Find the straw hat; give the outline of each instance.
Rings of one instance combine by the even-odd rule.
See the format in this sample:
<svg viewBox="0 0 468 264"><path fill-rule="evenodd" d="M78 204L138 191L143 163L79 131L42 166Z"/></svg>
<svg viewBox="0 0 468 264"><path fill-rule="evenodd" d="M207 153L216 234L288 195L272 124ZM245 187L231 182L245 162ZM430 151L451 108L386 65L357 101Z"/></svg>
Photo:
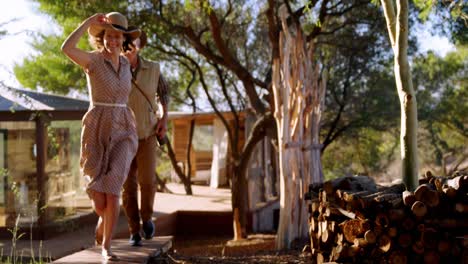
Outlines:
<svg viewBox="0 0 468 264"><path fill-rule="evenodd" d="M112 12L105 15L109 23L105 23L100 25L89 26L88 33L92 36L96 37L102 30L111 29L123 32L124 34L129 36L132 40L137 38L140 36L141 32L137 27L128 28L128 22L125 16L118 12Z"/></svg>
<svg viewBox="0 0 468 264"><path fill-rule="evenodd" d="M147 35L144 30L140 30L141 33L139 37L140 41L140 49L143 49L146 45L148 41L148 39ZM138 29L136 26L130 25L129 27L128 25L128 30L131 30Z"/></svg>

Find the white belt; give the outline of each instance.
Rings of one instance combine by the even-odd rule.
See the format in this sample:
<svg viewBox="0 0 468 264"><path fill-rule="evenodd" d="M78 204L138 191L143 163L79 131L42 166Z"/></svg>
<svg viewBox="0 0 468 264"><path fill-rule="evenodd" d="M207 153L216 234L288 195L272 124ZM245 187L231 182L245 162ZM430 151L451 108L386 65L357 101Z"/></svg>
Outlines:
<svg viewBox="0 0 468 264"><path fill-rule="evenodd" d="M96 102L91 102L91 106L100 106L117 107L127 107L127 105L125 104L110 103Z"/></svg>

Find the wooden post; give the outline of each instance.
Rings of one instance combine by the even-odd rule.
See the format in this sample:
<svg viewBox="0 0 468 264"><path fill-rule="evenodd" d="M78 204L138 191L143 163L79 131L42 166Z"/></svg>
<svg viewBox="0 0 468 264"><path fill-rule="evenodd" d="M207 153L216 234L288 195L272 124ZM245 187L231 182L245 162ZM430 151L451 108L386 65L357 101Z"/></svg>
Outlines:
<svg viewBox="0 0 468 264"><path fill-rule="evenodd" d="M47 175L45 169L47 158L47 127L45 117L43 113L38 113L35 118L36 128L36 160L37 182L38 201L37 206L38 218L37 222L38 230L38 239L42 240L45 239L44 232L44 226L47 220L46 215L44 210L47 200L47 190L46 186L47 180Z"/></svg>
<svg viewBox="0 0 468 264"><path fill-rule="evenodd" d="M304 196L309 185L323 180L320 158L320 152L319 135L321 110L325 91L325 80L321 77L319 64L314 66L313 53L313 46L308 44L299 24L289 26L286 21L287 17L287 12L284 6L280 10L280 14L283 30L280 34L279 43L280 56L273 59L272 80L272 88L274 96L275 110L274 116L277 124L280 179L280 202L281 210L276 245L277 249L289 248L294 239L306 237L308 232L308 220Z"/></svg>

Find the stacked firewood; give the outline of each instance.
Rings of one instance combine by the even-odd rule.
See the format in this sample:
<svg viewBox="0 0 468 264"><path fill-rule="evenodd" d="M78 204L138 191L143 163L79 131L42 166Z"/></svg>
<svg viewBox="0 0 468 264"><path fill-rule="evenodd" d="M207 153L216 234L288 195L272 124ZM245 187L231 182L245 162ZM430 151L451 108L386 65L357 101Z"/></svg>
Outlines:
<svg viewBox="0 0 468 264"><path fill-rule="evenodd" d="M329 262L352 263L468 263L468 173L458 173L450 177L435 177L429 171L421 181L419 187L413 192L407 191L403 184L387 186L377 186L371 178L363 176L346 177L316 185L311 185L305 199L310 200L309 217L310 250L317 263Z"/></svg>

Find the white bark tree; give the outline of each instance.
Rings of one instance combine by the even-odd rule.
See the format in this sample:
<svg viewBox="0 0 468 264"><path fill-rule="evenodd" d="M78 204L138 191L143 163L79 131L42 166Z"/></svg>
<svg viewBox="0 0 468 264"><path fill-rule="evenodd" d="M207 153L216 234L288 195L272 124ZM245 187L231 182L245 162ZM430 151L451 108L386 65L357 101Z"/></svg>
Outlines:
<svg viewBox="0 0 468 264"><path fill-rule="evenodd" d="M402 168L402 178L408 189L413 191L418 185L418 171L417 138L418 119L417 116L417 104L412 81L412 77L407 55L408 41L408 0L381 0L387 24L388 31L392 48L394 53L394 68L396 85L400 101L401 115L401 126L400 137Z"/></svg>
<svg viewBox="0 0 468 264"><path fill-rule="evenodd" d="M308 214L304 198L310 184L323 181L322 169L320 159L320 152L319 135L321 111L323 107L326 81L320 78L320 67L313 64L313 46L306 43L303 32L298 24L288 27L286 21L287 12L283 7L280 11L283 30L280 36L280 57L273 62L273 81L272 85L274 94L275 110L274 116L277 124L278 134L280 186L280 217L276 244L278 249L290 248L293 239L308 237Z"/></svg>

